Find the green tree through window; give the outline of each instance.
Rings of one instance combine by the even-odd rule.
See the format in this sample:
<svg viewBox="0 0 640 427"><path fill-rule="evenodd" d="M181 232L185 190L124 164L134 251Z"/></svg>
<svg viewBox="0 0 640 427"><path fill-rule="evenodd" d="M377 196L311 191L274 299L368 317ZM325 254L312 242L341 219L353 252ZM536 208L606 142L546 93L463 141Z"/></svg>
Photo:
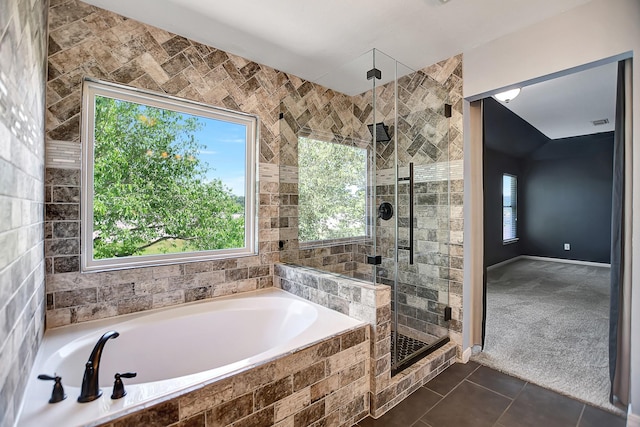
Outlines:
<svg viewBox="0 0 640 427"><path fill-rule="evenodd" d="M303 242L366 236L366 216L367 150L363 148L327 142L305 137L299 137L298 153L299 171L299 240Z"/></svg>
<svg viewBox="0 0 640 427"><path fill-rule="evenodd" d="M231 250L246 247L246 194L236 194L220 179L212 176L213 167L206 162L204 154L210 148L200 139L203 127L214 124L215 119L95 94L94 103L92 196L91 227L91 249L93 260L120 259L124 257L138 257L170 254L208 251ZM246 132L244 124L232 124L242 127L241 132ZM241 164L245 164L243 148Z"/></svg>

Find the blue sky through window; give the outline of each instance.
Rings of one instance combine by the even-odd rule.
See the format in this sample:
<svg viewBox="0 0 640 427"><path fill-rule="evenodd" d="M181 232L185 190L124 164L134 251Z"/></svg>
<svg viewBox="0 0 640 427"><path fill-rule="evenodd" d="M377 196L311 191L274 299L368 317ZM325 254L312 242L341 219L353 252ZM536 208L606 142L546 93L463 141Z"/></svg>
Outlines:
<svg viewBox="0 0 640 427"><path fill-rule="evenodd" d="M245 176L246 126L239 124L197 116L191 116L183 114L185 118L194 117L202 124L202 128L194 135L199 144L206 147L200 150L199 158L208 165L207 177L211 179L218 178L237 196L245 196Z"/></svg>

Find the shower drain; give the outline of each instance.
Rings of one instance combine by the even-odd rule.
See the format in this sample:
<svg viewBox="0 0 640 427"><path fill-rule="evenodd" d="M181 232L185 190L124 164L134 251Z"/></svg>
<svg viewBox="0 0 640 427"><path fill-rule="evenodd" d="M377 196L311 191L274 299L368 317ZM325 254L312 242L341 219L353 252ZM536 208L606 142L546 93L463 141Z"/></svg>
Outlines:
<svg viewBox="0 0 640 427"><path fill-rule="evenodd" d="M397 354L398 359L398 363L402 362L403 360L412 355L424 347L428 346L428 344L416 339L406 336L402 334L398 334L397 347L398 345L397 352L392 348L391 356L392 358L392 366L394 366L396 362L395 358ZM392 331L392 347L396 342L394 339L395 335L395 331Z"/></svg>

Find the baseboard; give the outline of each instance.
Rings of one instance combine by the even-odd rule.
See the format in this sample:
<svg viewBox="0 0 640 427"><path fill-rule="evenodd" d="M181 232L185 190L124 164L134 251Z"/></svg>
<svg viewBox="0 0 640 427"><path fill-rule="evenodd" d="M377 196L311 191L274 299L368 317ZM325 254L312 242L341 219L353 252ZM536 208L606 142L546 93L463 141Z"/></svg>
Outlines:
<svg viewBox="0 0 640 427"><path fill-rule="evenodd" d="M640 415L635 414L631 413L628 413L627 418L627 422L626 427L640 427Z"/></svg>
<svg viewBox="0 0 640 427"><path fill-rule="evenodd" d="M517 258L544 261L573 264L590 266L603 267L610 267L610 264L606 263L590 262L586 261L565 259L546 257L534 256L526 255L522 255Z"/></svg>
<svg viewBox="0 0 640 427"><path fill-rule="evenodd" d="M486 267L486 270L489 271L496 268L509 264L523 258L523 256L522 255L497 263Z"/></svg>
<svg viewBox="0 0 640 427"><path fill-rule="evenodd" d="M462 358L461 356L462 363L466 363L469 361L472 354L472 350L471 347L469 347L463 351L462 354Z"/></svg>
<svg viewBox="0 0 640 427"><path fill-rule="evenodd" d="M489 271L494 269L514 262L523 259L524 259L553 262L574 264L581 265L601 267L605 267L610 268L610 264L606 263L601 263L585 261L577 260L564 259L548 257L544 257L527 255L520 255L509 259L486 267L486 270Z"/></svg>

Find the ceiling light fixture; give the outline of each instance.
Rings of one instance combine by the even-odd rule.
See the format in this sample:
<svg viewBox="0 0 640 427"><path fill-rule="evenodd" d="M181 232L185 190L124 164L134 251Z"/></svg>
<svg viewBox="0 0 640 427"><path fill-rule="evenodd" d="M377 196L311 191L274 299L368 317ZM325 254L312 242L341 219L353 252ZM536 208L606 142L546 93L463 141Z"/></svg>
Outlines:
<svg viewBox="0 0 640 427"><path fill-rule="evenodd" d="M517 88L509 90L493 95L495 99L501 102L507 103L514 99L514 98L518 96L521 90L520 88Z"/></svg>

